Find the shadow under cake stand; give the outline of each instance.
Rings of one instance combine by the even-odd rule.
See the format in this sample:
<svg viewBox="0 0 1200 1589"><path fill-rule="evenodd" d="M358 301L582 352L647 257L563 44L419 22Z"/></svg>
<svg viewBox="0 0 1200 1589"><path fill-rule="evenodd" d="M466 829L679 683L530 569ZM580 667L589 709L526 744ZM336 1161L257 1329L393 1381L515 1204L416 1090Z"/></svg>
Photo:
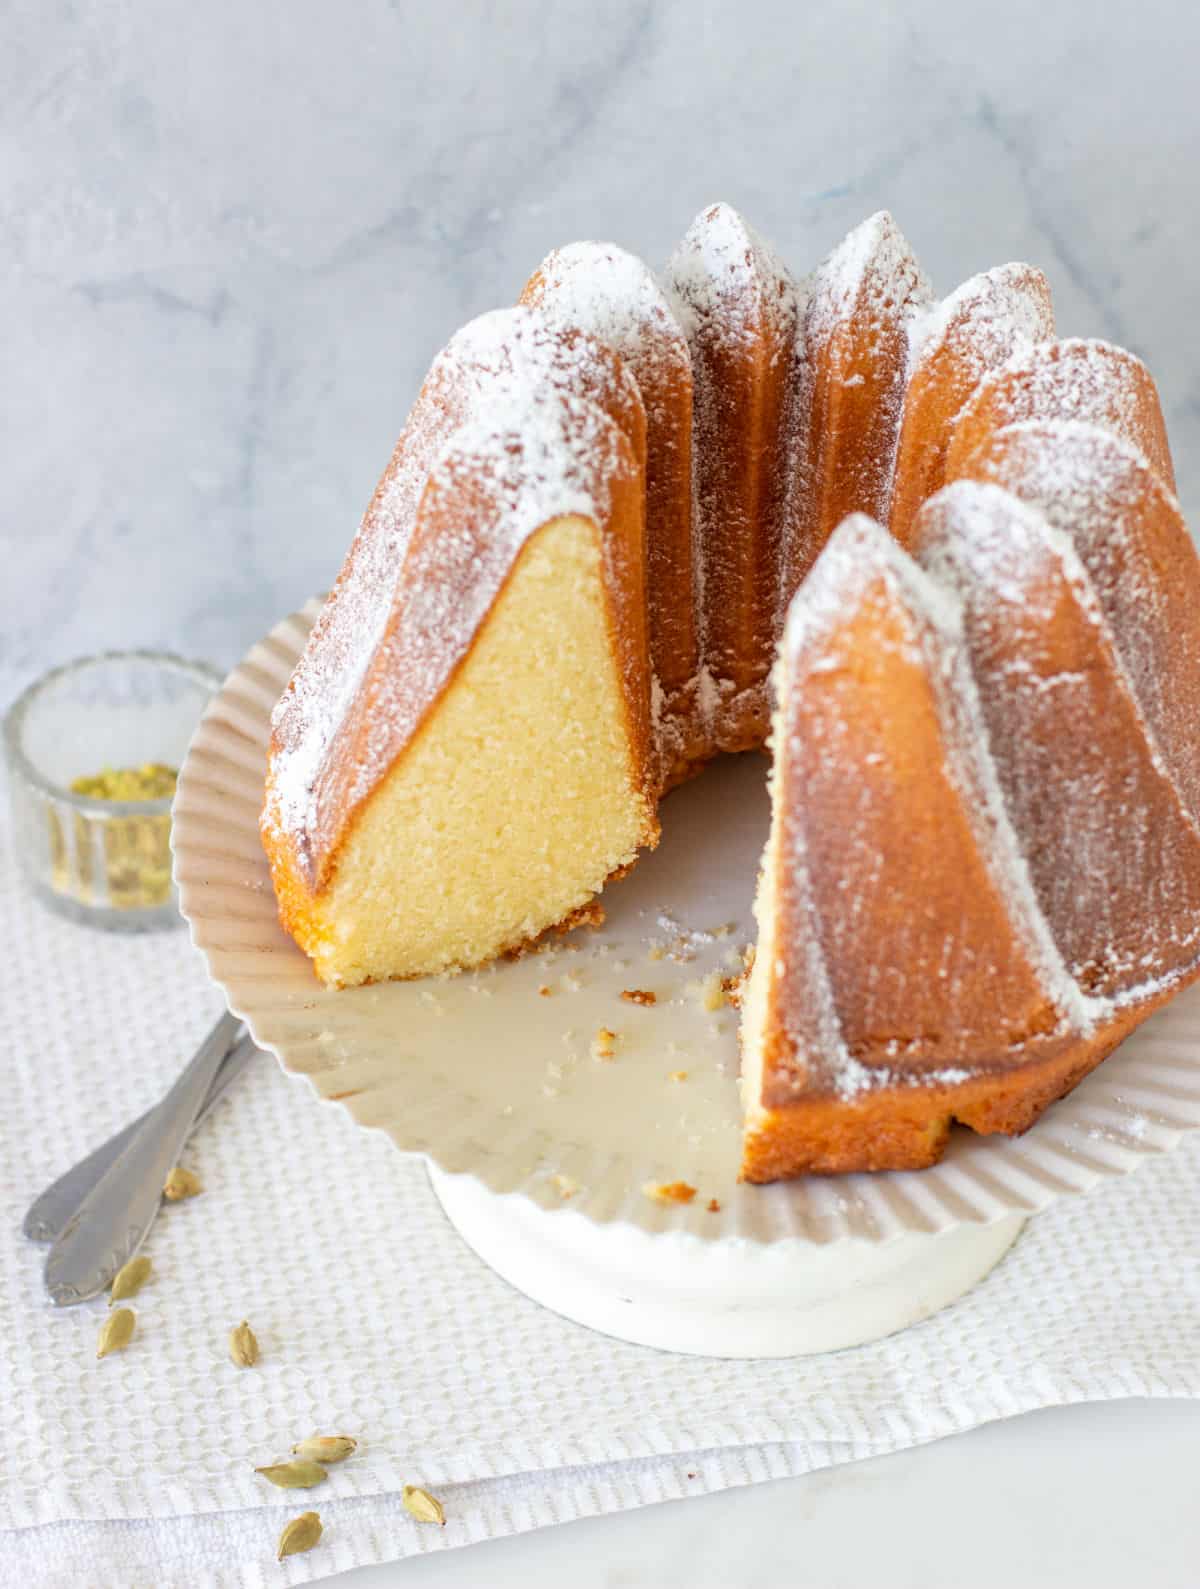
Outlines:
<svg viewBox="0 0 1200 1589"><path fill-rule="evenodd" d="M306 959L280 928L258 830L270 710L288 679L318 607L312 602L252 649L208 707L180 775L173 836L181 909L231 1007L288 1071L408 1152L424 1155L445 1215L484 1262L528 1296L568 1318L621 1339L664 1349L726 1357L787 1356L861 1344L923 1319L963 1294L1000 1260L1030 1214L1170 1148L1200 1123L1200 988L1185 994L1146 1024L1022 1139L982 1138L956 1131L944 1162L928 1171L806 1179L764 1187L738 1185L737 1013L719 1001L719 979L736 971L754 931L750 904L768 817L765 756L727 757L663 802L663 842L605 896L605 925L568 935L541 953L458 976L332 992L319 987ZM696 1189L689 1202L660 1201L653 1190L680 1181Z"/></svg>

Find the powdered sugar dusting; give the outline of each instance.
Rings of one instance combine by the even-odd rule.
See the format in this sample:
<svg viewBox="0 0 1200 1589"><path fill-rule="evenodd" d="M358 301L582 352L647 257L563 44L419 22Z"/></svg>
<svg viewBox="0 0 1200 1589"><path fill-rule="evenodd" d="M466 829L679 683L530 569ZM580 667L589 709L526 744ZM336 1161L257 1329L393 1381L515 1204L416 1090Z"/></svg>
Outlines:
<svg viewBox="0 0 1200 1589"><path fill-rule="evenodd" d="M669 364L675 377L690 381L691 362L686 337L659 283L648 266L636 256L610 243L578 242L555 250L543 262L526 292L526 301L536 304L551 325L579 328L609 346L629 365L645 397L658 389L662 363ZM652 403L647 403L648 420L654 417Z"/></svg>
<svg viewBox="0 0 1200 1589"><path fill-rule="evenodd" d="M992 480L1038 506L1051 523L1072 539L1105 612L1115 646L1129 672L1137 700L1154 731L1185 802L1193 813L1200 813L1200 766L1192 749L1196 722L1200 720L1200 616L1194 594L1200 587L1200 564L1176 501L1140 451L1115 433L1074 421L1028 421L999 430L963 467L970 477Z"/></svg>
<svg viewBox="0 0 1200 1589"><path fill-rule="evenodd" d="M1055 327L1048 285L1042 272L1026 264L1009 263L972 277L942 301L931 306L915 317L910 332L910 365L912 369L950 340L974 370L974 382L1014 355L1027 354L1033 345L1053 337Z"/></svg>
<svg viewBox="0 0 1200 1589"><path fill-rule="evenodd" d="M694 523L698 550L696 584L701 660L722 691L707 698L716 715L701 722L706 736L717 744L744 741L747 722L766 722L767 679L780 628L784 527L788 519L787 496L796 472L797 410L790 396L801 380L803 312L806 296L772 248L728 205L717 203L699 215L668 262L665 288L691 346L694 387Z"/></svg>
<svg viewBox="0 0 1200 1589"><path fill-rule="evenodd" d="M968 645L992 754L1015 829L1021 837L1042 907L1077 982L1122 1004L1145 1001L1195 962L1200 942L1200 828L1179 802L1169 771L1110 639L1102 608L1070 537L1054 529L1040 512L993 485L961 481L941 492L924 509L917 551L923 567L961 597Z"/></svg>
<svg viewBox="0 0 1200 1589"><path fill-rule="evenodd" d="M855 514L846 519L830 539L807 580L794 597L787 616L783 645L784 657L793 657L816 645L844 622L848 610L855 606L871 583L880 578L896 582L905 580L909 570L902 550L878 523L865 514ZM932 581L917 579L904 592L924 620L949 641L958 637L959 614L956 600Z"/></svg>
<svg viewBox="0 0 1200 1589"><path fill-rule="evenodd" d="M686 760L691 721L695 718L694 678L700 662L696 615L703 610L702 575L693 533L692 480L692 361L687 339L658 281L644 261L610 243L584 242L554 250L541 265L524 290L523 301L535 305L551 325L581 329L615 351L636 380L645 406L647 423L647 595L653 687L652 717L661 781L666 782L677 765Z"/></svg>
<svg viewBox="0 0 1200 1589"><path fill-rule="evenodd" d="M923 671L935 694L949 781L957 787L989 875L1004 903L1009 925L1023 947L1046 1000L1059 1014L1060 1032L1090 1032L1109 1007L1084 996L1064 964L1039 905L1019 838L1011 823L994 765L988 753L983 718L964 643L961 604L956 594L926 575L877 524L860 514L844 523L829 542L809 579L796 596L788 618L783 654L791 692L800 691L824 669L846 667L835 642L842 626L855 616L871 589L883 582L891 602L910 617L911 649L905 660ZM893 1084L892 1078L847 1052L844 1038L837 1048L824 1044L820 1059L828 1082L841 1096L851 1096L867 1087ZM802 905L808 889L808 862L798 822L788 827L787 884ZM786 741L775 752L789 758L826 754L824 747L799 748ZM813 971L805 962L794 969L808 1001L812 995ZM838 900L839 917L858 908L852 899ZM870 831L863 832L864 856L870 853ZM880 854L877 866L887 869L889 858Z"/></svg>
<svg viewBox="0 0 1200 1589"><path fill-rule="evenodd" d="M963 638L960 607L953 646L943 658L930 658L930 674L940 694L949 758L948 769L974 814L992 878L1007 901L1009 920L1038 971L1048 997L1072 1030L1088 1035L1112 1010L1107 1000L1086 996L1069 972L1036 897L1029 866L1002 793L995 762L990 753L981 702Z"/></svg>
<svg viewBox="0 0 1200 1589"><path fill-rule="evenodd" d="M809 342L824 343L859 312L877 319L891 310L904 308L914 317L922 313L932 301L932 288L890 213L880 210L852 230L812 274L807 331Z"/></svg>
<svg viewBox="0 0 1200 1589"><path fill-rule="evenodd" d="M1020 840L1010 820L988 744L980 702L965 643L961 597L928 576L880 527L863 518L856 525L859 554L864 565L883 571L917 625L924 664L938 699L951 780L958 785L968 809L977 819L977 831L993 880L1007 901L1011 923L1038 970L1049 998L1078 1031L1089 1031L1107 1010L1100 1001L1086 999L1066 968L1039 907Z"/></svg>
<svg viewBox="0 0 1200 1589"><path fill-rule="evenodd" d="M1143 450L1170 490L1174 488L1173 468L1155 386L1145 366L1132 353L1101 340L1071 338L1020 349L982 380L963 413L968 427L975 416L994 428L1034 419L1076 420L1111 430Z"/></svg>
<svg viewBox="0 0 1200 1589"><path fill-rule="evenodd" d="M523 414L536 426L530 438L530 457L548 463L535 438L547 400L568 404L575 423L601 412L578 393L606 394L614 407L641 408L635 381L602 346L585 337L565 337L531 309L519 308L487 313L461 329L434 362L361 527L333 593L319 617L291 683L274 712L271 802L266 819L313 844L332 809L328 797L337 781L336 750L361 723L365 679L377 655L397 601L413 582L403 574L421 499L432 465L457 431L485 409L504 433L520 433ZM379 762L358 760L356 795L379 775ZM437 656L444 656L444 646L430 638ZM386 738L366 724L372 739ZM569 432L559 428L560 443Z"/></svg>
<svg viewBox="0 0 1200 1589"><path fill-rule="evenodd" d="M799 425L807 437L798 454L803 464L797 484L796 544L783 597L788 598L840 520L851 511L863 511L886 523L890 512L909 361L909 329L931 302L931 288L908 244L888 213L878 212L849 234L813 274L804 327L806 389L799 399Z"/></svg>
<svg viewBox="0 0 1200 1589"><path fill-rule="evenodd" d="M690 339L704 331L728 344L738 344L750 351L757 351L763 320L770 314L773 301L783 303L786 314L789 298L794 312L795 283L773 248L730 205L719 203L708 208L694 221L667 266L668 294Z"/></svg>
<svg viewBox="0 0 1200 1589"><path fill-rule="evenodd" d="M408 740L460 657L466 653L523 545L536 530L555 517L574 513L604 525L610 513L610 480L630 467L620 431L602 410L580 398L549 396L531 401L489 402L488 411L460 427L430 472L422 513L437 530L413 541L411 573L398 597L394 617L372 667L373 704L367 757L354 765L348 794L352 803L367 793L379 765L385 765Z"/></svg>

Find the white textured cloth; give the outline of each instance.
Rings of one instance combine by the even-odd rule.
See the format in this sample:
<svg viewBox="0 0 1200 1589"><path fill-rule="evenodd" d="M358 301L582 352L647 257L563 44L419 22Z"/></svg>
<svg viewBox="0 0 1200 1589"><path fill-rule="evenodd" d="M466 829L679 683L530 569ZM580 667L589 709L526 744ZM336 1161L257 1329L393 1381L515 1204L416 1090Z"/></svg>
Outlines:
<svg viewBox="0 0 1200 1589"><path fill-rule="evenodd" d="M516 1294L461 1245L435 1203L423 1169L261 1060L195 1138L185 1160L203 1179L204 1196L165 1209L148 1243L155 1275L135 1303L139 1328L128 1350L97 1363L94 1353L104 1302L57 1312L40 1289L41 1250L17 1233L25 1206L50 1178L152 1101L177 1072L220 1006L183 931L126 939L68 925L41 909L19 887L8 831L0 825L0 912L6 943L2 1000L9 1084L0 1128L0 1404L6 1432L1 1494L0 1585L223 1586L299 1583L349 1567L884 1453L1037 1407L1129 1395L1194 1395L1200 1392L1200 1141L1037 1218L995 1272L955 1307L887 1341L825 1357L774 1362L712 1362L623 1345L566 1322ZM361 1451L313 1492L276 1492L252 1472L312 1432L354 1434ZM327 1529L318 1549L277 1566L272 1553L284 1521L315 1505ZM397 1499L403 1482L423 1483L446 1503L445 1529L413 1523ZM259 1366L241 1371L228 1360L228 1330L246 1317L263 1347Z"/></svg>

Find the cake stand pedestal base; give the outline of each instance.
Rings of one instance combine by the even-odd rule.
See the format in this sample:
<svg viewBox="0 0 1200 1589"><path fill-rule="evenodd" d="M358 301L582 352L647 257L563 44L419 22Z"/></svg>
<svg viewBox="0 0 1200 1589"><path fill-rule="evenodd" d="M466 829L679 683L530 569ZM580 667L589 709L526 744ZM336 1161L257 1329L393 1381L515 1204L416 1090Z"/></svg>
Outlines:
<svg viewBox="0 0 1200 1589"><path fill-rule="evenodd" d="M548 1213L521 1195L499 1196L470 1175L449 1175L430 1165L430 1181L446 1215L463 1239L487 1265L526 1296L565 1317L620 1340L676 1352L731 1358L766 1358L813 1354L870 1342L924 1319L960 1297L991 1270L1018 1237L1024 1218L1014 1214L988 1224L963 1224L934 1235L908 1233L878 1245L852 1238L819 1245L791 1238L768 1245L737 1238L705 1242L685 1233L650 1233L625 1224L598 1225L568 1208Z"/></svg>

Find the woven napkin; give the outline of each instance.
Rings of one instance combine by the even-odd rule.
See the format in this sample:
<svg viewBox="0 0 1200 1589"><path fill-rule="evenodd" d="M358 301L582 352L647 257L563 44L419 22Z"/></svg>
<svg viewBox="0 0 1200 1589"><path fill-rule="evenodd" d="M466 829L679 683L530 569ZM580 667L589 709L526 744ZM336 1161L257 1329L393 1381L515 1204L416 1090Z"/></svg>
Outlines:
<svg viewBox="0 0 1200 1589"><path fill-rule="evenodd" d="M27 898L17 878L9 830L0 823L0 917L6 934L2 997L10 1087L0 1121L0 1392L9 1458L0 1475L1 1585L296 1584L343 1569L882 1454L1037 1407L1123 1396L1196 1395L1200 1389L1200 1139L1038 1217L991 1276L951 1309L884 1342L818 1358L738 1363L674 1356L605 1339L537 1307L486 1269L447 1226L422 1168L281 1073L265 1055L192 1140L185 1161L203 1179L204 1195L165 1209L147 1244L155 1276L136 1300L138 1331L125 1352L95 1361L103 1301L59 1312L41 1292L41 1250L18 1235L23 1209L48 1180L161 1094L221 1008L184 931L122 939L62 922ZM354 1434L360 1451L312 1492L277 1492L252 1472L313 1432ZM276 1566L273 1548L285 1520L315 1505L327 1529L318 1549ZM422 1483L445 1503L446 1528L414 1523L398 1499L404 1482ZM247 1318L263 1349L258 1367L239 1370L228 1358L228 1331Z"/></svg>

